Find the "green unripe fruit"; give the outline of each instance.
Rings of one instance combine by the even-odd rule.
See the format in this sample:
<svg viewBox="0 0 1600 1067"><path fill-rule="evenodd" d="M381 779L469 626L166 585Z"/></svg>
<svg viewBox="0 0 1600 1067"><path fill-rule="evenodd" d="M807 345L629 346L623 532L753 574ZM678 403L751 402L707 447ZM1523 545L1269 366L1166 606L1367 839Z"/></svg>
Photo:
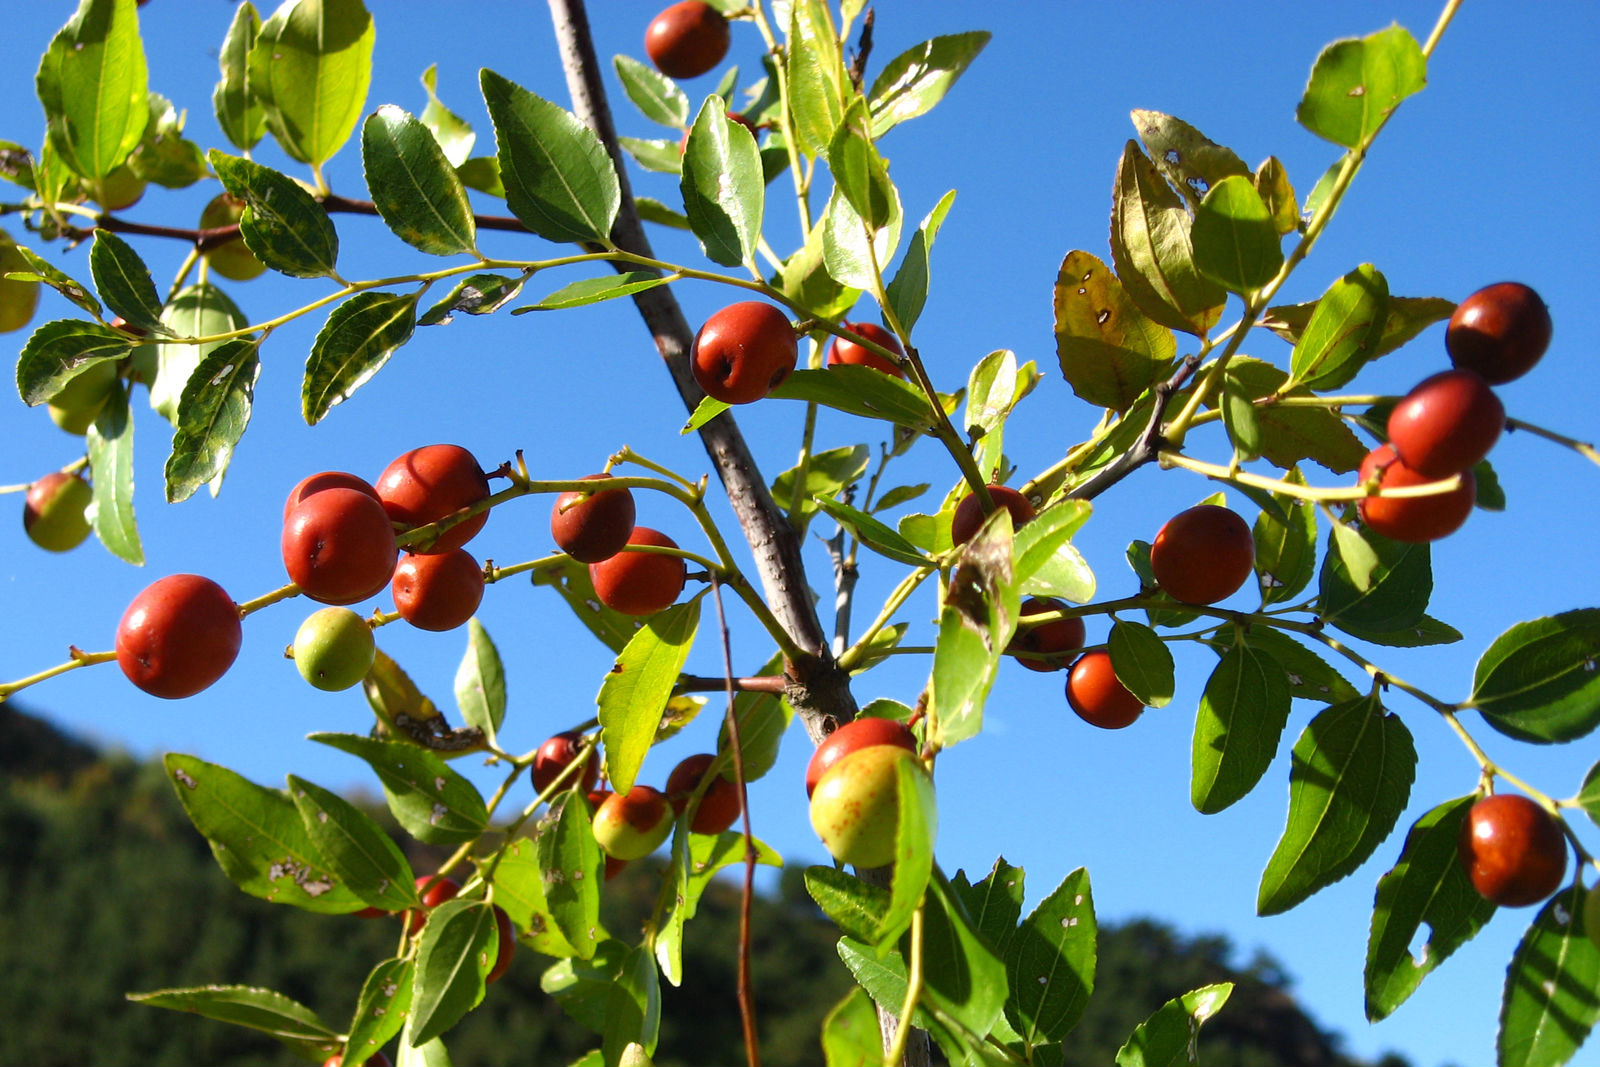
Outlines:
<svg viewBox="0 0 1600 1067"><path fill-rule="evenodd" d="M73 549L86 540L91 528L85 511L92 499L92 488L80 478L59 471L50 473L37 481L27 490L24 511L24 527L29 538L40 547L50 551L63 552Z"/></svg>
<svg viewBox="0 0 1600 1067"><path fill-rule="evenodd" d="M146 180L136 175L125 162L102 178L89 183L91 196L107 212L117 211L133 206L141 199L147 187Z"/></svg>
<svg viewBox="0 0 1600 1067"><path fill-rule="evenodd" d="M327 691L341 691L358 684L370 670L375 658L376 647L371 628L359 614L345 607L326 607L309 615L298 629L293 646L294 661L302 677L314 687Z"/></svg>
<svg viewBox="0 0 1600 1067"><path fill-rule="evenodd" d="M5 275L10 272L28 271L32 269L23 257L8 234L0 229L0 333L19 330L30 322L37 308L41 282L6 279Z"/></svg>
<svg viewBox="0 0 1600 1067"><path fill-rule="evenodd" d="M241 281L252 280L265 272L266 267L247 246L241 237L235 237L223 243L206 249L203 254L211 270L230 280ZM199 223L200 229L205 230L233 225L239 222L244 210L244 203L224 192L211 200L203 211Z"/></svg>
<svg viewBox="0 0 1600 1067"><path fill-rule="evenodd" d="M53 422L64 431L81 437L93 423L108 399L113 384L117 378L117 366L115 360L104 360L90 366L74 377L48 402L48 412Z"/></svg>
<svg viewBox="0 0 1600 1067"><path fill-rule="evenodd" d="M895 860L899 815L899 793L898 764L909 761L914 773L925 774L915 754L896 744L884 744L859 749L839 759L821 776L811 797L810 813L813 828L835 859L864 869L886 866Z"/></svg>

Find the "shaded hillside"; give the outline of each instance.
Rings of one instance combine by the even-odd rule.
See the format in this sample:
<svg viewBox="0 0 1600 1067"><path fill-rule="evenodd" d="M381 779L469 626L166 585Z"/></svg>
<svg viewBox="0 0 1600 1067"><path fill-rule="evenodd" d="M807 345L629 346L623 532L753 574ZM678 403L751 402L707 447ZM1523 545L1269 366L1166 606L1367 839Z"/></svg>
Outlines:
<svg viewBox="0 0 1600 1067"><path fill-rule="evenodd" d="M127 1002L125 992L216 983L266 985L308 1004L336 1026L348 1018L368 969L393 952L397 935L392 921L316 916L251 898L233 889L180 809L159 766L98 752L0 704L0 1002L7 1006L0 1032L0 1064L299 1064L291 1052L258 1034ZM1265 957L1239 968L1222 937L1186 938L1156 921L1102 928L1096 994L1066 1049L1066 1063L1109 1063L1132 1027L1176 993L1216 980L1240 983L1226 1009L1203 1033L1202 1063L1360 1066L1292 1000L1283 973ZM754 911L758 1012L766 1063L816 1063L819 1020L851 985L833 947L838 934L804 895L798 871L787 871L777 895L758 899ZM707 894L685 942L685 986L663 989L660 1064L743 1062L735 995L738 892L720 881ZM538 988L547 961L524 950L482 1006L446 1037L456 1063L567 1063L599 1043ZM650 870L637 863L607 886L605 922L618 937L633 938L656 893Z"/></svg>

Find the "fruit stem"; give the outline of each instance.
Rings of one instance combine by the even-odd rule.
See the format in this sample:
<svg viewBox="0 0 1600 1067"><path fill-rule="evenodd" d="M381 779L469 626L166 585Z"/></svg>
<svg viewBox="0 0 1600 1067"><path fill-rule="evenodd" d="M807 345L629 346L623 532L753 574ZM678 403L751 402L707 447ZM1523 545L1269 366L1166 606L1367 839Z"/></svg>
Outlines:
<svg viewBox="0 0 1600 1067"><path fill-rule="evenodd" d="M892 1043L885 1052L884 1063L887 1067L898 1067L904 1057L907 1041L912 1029L911 1021L921 996L924 980L923 942L925 899L917 905L912 915L909 933L910 945L910 958L908 962L906 995L899 1016L899 1022Z"/></svg>
<svg viewBox="0 0 1600 1067"><path fill-rule="evenodd" d="M299 595L301 591L297 585L292 582L275 590L257 597L248 601L238 603L237 607L241 617L245 617L268 606Z"/></svg>
<svg viewBox="0 0 1600 1067"><path fill-rule="evenodd" d="M1506 429L1525 431L1572 449L1595 464L1600 465L1600 453L1593 444L1568 437L1522 420L1508 417L1506 421Z"/></svg>
<svg viewBox="0 0 1600 1067"><path fill-rule="evenodd" d="M1419 497L1449 493L1459 488L1460 474L1437 481L1407 487L1385 487L1380 493L1361 485L1351 487L1319 488L1235 470L1231 467L1198 460L1172 450L1163 450L1158 454L1162 466L1183 468L1219 481L1262 489L1303 500L1318 502L1359 500L1371 496L1390 498Z"/></svg>
<svg viewBox="0 0 1600 1067"><path fill-rule="evenodd" d="M78 668L116 660L116 651L110 651L95 653L83 653L73 648L71 660L10 683L0 683L0 704L16 692L53 677Z"/></svg>

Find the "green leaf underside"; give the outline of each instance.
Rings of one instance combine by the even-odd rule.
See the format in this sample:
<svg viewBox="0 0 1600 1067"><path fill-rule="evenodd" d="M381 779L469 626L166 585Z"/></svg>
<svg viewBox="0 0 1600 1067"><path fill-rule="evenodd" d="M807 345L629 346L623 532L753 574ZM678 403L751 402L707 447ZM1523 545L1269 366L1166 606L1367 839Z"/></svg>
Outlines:
<svg viewBox="0 0 1600 1067"><path fill-rule="evenodd" d="M375 966L362 987L346 1041L346 1058L353 1063L359 1057L371 1055L397 1035L409 1016L414 984L416 963L414 958L396 958L383 961Z"/></svg>
<svg viewBox="0 0 1600 1067"><path fill-rule="evenodd" d="M472 253L476 243L475 221L465 188L432 132L422 122L400 108L385 104L364 122L362 136L362 155L366 182L380 216L395 235L425 253L444 256Z"/></svg>
<svg viewBox="0 0 1600 1067"><path fill-rule="evenodd" d="M932 561L901 535L873 517L837 500L825 497L816 499L816 504L863 544L887 558L903 564L919 567L931 567Z"/></svg>
<svg viewBox="0 0 1600 1067"><path fill-rule="evenodd" d="M1144 314L1168 328L1203 336L1219 319L1226 296L1223 288L1200 273L1194 261L1190 218L1181 200L1132 139L1125 146L1114 189L1111 234L1112 263L1128 295Z"/></svg>
<svg viewBox="0 0 1600 1067"><path fill-rule="evenodd" d="M1589 734L1600 720L1600 609L1588 608L1516 624L1492 643L1476 665L1471 701L1492 727L1508 736L1537 743L1568 741Z"/></svg>
<svg viewBox="0 0 1600 1067"><path fill-rule="evenodd" d="M647 1055L654 1055L660 1024L660 999L659 978L652 955L646 946L640 945L629 952L624 959L616 980L610 987L605 1006L605 1022L602 1038L605 1063L618 1063L626 1046L637 1043L643 1047Z"/></svg>
<svg viewBox="0 0 1600 1067"><path fill-rule="evenodd" d="M421 1044L440 1036L483 1000L486 988L485 978L497 955L498 933L490 904L483 901L455 898L431 910L420 937L410 1014L413 1043Z"/></svg>
<svg viewBox="0 0 1600 1067"><path fill-rule="evenodd" d="M213 92L213 109L223 134L235 147L245 151L252 149L266 133L266 117L264 105L249 85L248 57L260 33L262 21L253 4L246 2L238 6L219 53L220 78Z"/></svg>
<svg viewBox="0 0 1600 1067"><path fill-rule="evenodd" d="M656 959L662 975L676 987L683 982L682 945L686 924L696 914L699 900L718 872L732 865L743 864L745 858L743 833L728 831L715 835L693 834L680 824L674 839L673 862L678 867L671 875L678 875L678 893L668 906L665 918L657 932ZM782 858L766 844L756 840L757 862L767 866L782 867Z"/></svg>
<svg viewBox="0 0 1600 1067"><path fill-rule="evenodd" d="M1307 586L1316 571L1316 510L1313 502L1284 499L1280 516L1263 508L1254 521L1252 534L1255 551L1255 570L1264 606L1291 600ZM1296 469L1289 473L1288 480L1298 485L1305 481Z"/></svg>
<svg viewBox="0 0 1600 1067"><path fill-rule="evenodd" d="M1406 805L1417 758L1410 734L1398 717L1384 712L1374 699L1362 698L1322 710L1310 723L1294 746L1290 778L1290 800L1287 827L1264 871L1258 895L1258 914L1266 915L1282 913L1355 870L1390 833Z"/></svg>
<svg viewBox="0 0 1600 1067"><path fill-rule="evenodd" d="M1134 109L1130 117L1150 158L1169 184L1178 191L1191 206L1198 206L1213 188L1230 176L1250 175L1249 169L1240 157L1230 149L1212 141L1195 127L1173 116L1150 110Z"/></svg>
<svg viewBox="0 0 1600 1067"><path fill-rule="evenodd" d="M25 405L34 406L47 402L70 380L93 364L124 357L131 352L128 336L99 324L82 320L56 320L35 328L19 354L16 371L18 393Z"/></svg>
<svg viewBox="0 0 1600 1067"><path fill-rule="evenodd" d="M376 374L399 347L413 335L418 294L397 294L371 291L356 294L335 307L315 339L307 362L302 387L302 412L308 425L315 425L335 406L345 401Z"/></svg>
<svg viewBox="0 0 1600 1067"><path fill-rule="evenodd" d="M178 406L179 417L165 471L167 502L184 501L202 486L220 478L227 469L234 450L250 422L254 388L260 372L260 361L255 341L235 338L218 346L202 359L186 384Z"/></svg>
<svg viewBox="0 0 1600 1067"><path fill-rule="evenodd" d="M361 117L370 81L375 33L372 20L361 0L300 0L282 6L264 22L249 56L249 85L266 107L266 125L291 159L318 166L332 158L348 139Z"/></svg>
<svg viewBox="0 0 1600 1067"><path fill-rule="evenodd" d="M687 217L708 258L726 267L750 263L761 234L764 200L761 160L754 138L742 124L728 120L724 102L713 95L703 105L690 132L683 156L680 185Z"/></svg>
<svg viewBox="0 0 1600 1067"><path fill-rule="evenodd" d="M680 130L687 124L689 115L689 102L687 97L672 79L630 56L619 54L613 57L613 65L627 95L645 117L658 124Z"/></svg>
<svg viewBox="0 0 1600 1067"><path fill-rule="evenodd" d="M125 562L141 566L145 561L133 507L134 477L133 457L134 429L126 390L118 385L112 389L106 402L86 434L87 449L90 467L95 473L92 499L94 531L106 548Z"/></svg>
<svg viewBox="0 0 1600 1067"><path fill-rule="evenodd" d="M931 426L933 418L924 395L912 385L870 367L851 365L841 365L817 370L796 370L768 395L773 397L813 402L848 413L886 421L913 429L924 430Z"/></svg>
<svg viewBox="0 0 1600 1067"><path fill-rule="evenodd" d="M931 283L931 250L944 220L954 202L956 191L951 189L939 201L934 208L921 222L912 237L900 266L887 288L889 303L903 329L909 333L921 315Z"/></svg>
<svg viewBox="0 0 1600 1067"><path fill-rule="evenodd" d="M1319 584L1318 613L1323 620L1343 630L1347 625L1357 631L1382 634L1417 626L1423 619L1433 587L1430 546L1423 544L1404 544L1364 531L1359 538L1340 539L1336 526L1324 558ZM1364 589L1358 580L1362 564L1354 552L1363 544L1376 560Z"/></svg>
<svg viewBox="0 0 1600 1067"><path fill-rule="evenodd" d="M1114 671L1118 681L1150 708L1165 706L1171 699L1175 690L1175 667L1172 655L1166 644L1150 627L1126 620L1118 620L1111 629L1107 643Z"/></svg>
<svg viewBox="0 0 1600 1067"><path fill-rule="evenodd" d="M1406 29L1396 25L1363 38L1337 41L1324 48L1315 63L1307 88L1297 108L1296 119L1312 133L1345 147L1357 147L1372 136L1402 100L1425 87L1427 62L1417 42Z"/></svg>
<svg viewBox="0 0 1600 1067"><path fill-rule="evenodd" d="M108 230L96 228L94 242L90 252L90 265L96 288L108 307L132 325L147 330L158 327L161 308L161 302L148 268L130 244Z"/></svg>
<svg viewBox="0 0 1600 1067"><path fill-rule="evenodd" d="M324 862L367 905L397 912L419 904L414 873L396 843L368 816L344 798L291 774L287 780L288 792L298 811L312 844Z"/></svg>
<svg viewBox="0 0 1600 1067"><path fill-rule="evenodd" d="M604 859L591 829L591 812L583 796L570 791L557 796L536 823L537 858L543 880L544 897L557 930L580 958L590 959L605 936L599 917L600 886L603 879Z"/></svg>
<svg viewBox="0 0 1600 1067"><path fill-rule="evenodd" d="M540 954L557 958L571 957L576 953L557 925L546 896L544 869L539 861L537 841L519 838L510 843L494 869L495 902L505 910L514 928Z"/></svg>
<svg viewBox="0 0 1600 1067"><path fill-rule="evenodd" d="M468 620L468 643L454 680L454 691L465 722L482 730L489 741L493 741L505 715L507 699L503 664L497 649L481 622L473 618Z"/></svg>
<svg viewBox="0 0 1600 1067"><path fill-rule="evenodd" d="M1361 693L1321 656L1284 633L1267 627L1253 627L1243 635L1245 643L1259 652L1264 660L1275 663L1282 667L1291 697L1316 700L1328 704L1344 702L1358 698Z"/></svg>
<svg viewBox="0 0 1600 1067"><path fill-rule="evenodd" d="M1296 345L1291 360L1292 382L1320 390L1333 390L1349 382L1364 364L1375 356L1388 318L1389 293L1386 278L1370 264L1363 264L1334 283L1320 299Z"/></svg>
<svg viewBox="0 0 1600 1067"><path fill-rule="evenodd" d="M1251 792L1274 759L1291 708L1290 688L1283 665L1246 643L1236 641L1226 652L1206 683L1196 720L1193 742L1193 774L1191 797L1195 810L1208 814L1219 812Z"/></svg>
<svg viewBox="0 0 1600 1067"><path fill-rule="evenodd" d="M338 1042L339 1034L308 1007L284 995L268 989L235 985L214 985L196 988L159 990L146 993L129 993L126 998L132 1002L193 1014L267 1033L312 1060L325 1055L326 1048Z"/></svg>
<svg viewBox="0 0 1600 1067"><path fill-rule="evenodd" d="M941 609L929 688L929 703L935 712L939 743L944 747L977 735L982 729L983 707L998 670L999 661L1016 628L1020 602L1013 567L1012 525L1008 511L998 507L963 549L951 573Z"/></svg>
<svg viewBox="0 0 1600 1067"><path fill-rule="evenodd" d="M46 116L50 145L74 173L89 179L103 178L124 162L140 142L149 118L147 67L133 0L83 0L76 12L50 42L36 74L35 87Z"/></svg>
<svg viewBox="0 0 1600 1067"><path fill-rule="evenodd" d="M1223 982L1198 988L1168 1002L1138 1027L1118 1052L1115 1061L1117 1067L1170 1067L1174 1065L1195 1063L1193 1053L1199 1028L1220 1010L1231 994L1235 983Z"/></svg>
<svg viewBox="0 0 1600 1067"><path fill-rule="evenodd" d="M597 698L599 720L603 733L607 776L614 790L624 794L633 786L638 772L654 740L661 713L676 684L694 640L699 620L699 600L693 600L671 607L651 617L622 650L603 682Z"/></svg>
<svg viewBox="0 0 1600 1067"><path fill-rule="evenodd" d="M488 827L488 815L482 798L474 786L433 753L406 742L379 740L350 734L314 733L308 738L366 760L380 778L391 813L408 833L426 843L450 846L475 838Z"/></svg>
<svg viewBox="0 0 1600 1067"><path fill-rule="evenodd" d="M170 333L178 337L199 337L231 332L246 325L246 317L225 291L207 282L185 287L162 310L162 323ZM201 362L226 341L208 341L201 344L170 342L160 343L157 348L157 369L155 381L150 384L150 406L175 426L180 424L184 393Z"/></svg>
<svg viewBox="0 0 1600 1067"><path fill-rule="evenodd" d="M1507 971L1497 1039L1498 1064L1552 1067L1568 1062L1600 1019L1600 950L1584 929L1585 890L1581 885L1569 886L1543 905L1514 953Z"/></svg>
<svg viewBox="0 0 1600 1067"><path fill-rule="evenodd" d="M1260 428L1260 455L1276 466L1287 470L1309 458L1337 474L1355 471L1368 450L1337 414L1325 408L1311 407L1291 407L1269 403L1256 406L1255 416ZM1254 401L1278 393L1289 377L1285 372L1269 363L1244 356L1236 356L1226 368L1229 388L1243 398ZM1286 396L1307 396L1304 390L1295 389L1284 392Z"/></svg>
<svg viewBox="0 0 1600 1067"><path fill-rule="evenodd" d="M1251 178L1243 175L1230 175L1211 188L1196 210L1192 233L1197 268L1233 293L1245 294L1264 286L1275 277L1283 262L1279 236L1270 211L1259 195Z"/></svg>
<svg viewBox="0 0 1600 1067"><path fill-rule="evenodd" d="M667 283L670 278L646 271L630 271L619 275L579 280L566 285L533 304L517 308L511 313L520 314L538 310L559 310L584 306L641 292Z"/></svg>
<svg viewBox="0 0 1600 1067"><path fill-rule="evenodd" d="M605 607L596 596L587 566L568 557L557 565L533 571L532 582L535 586L547 585L553 588L585 626L614 653L620 653L639 627L639 620Z"/></svg>
<svg viewBox="0 0 1600 1067"><path fill-rule="evenodd" d="M879 137L897 124L924 114L938 103L990 40L991 34L986 31L973 31L935 37L909 49L890 60L877 75L867 95L872 117L872 134Z"/></svg>
<svg viewBox="0 0 1600 1067"><path fill-rule="evenodd" d="M889 906L878 927L875 947L881 951L909 927L917 907L922 904L933 868L933 856L938 824L937 805L932 780L916 760L901 760L895 764L897 817L893 872L891 876Z"/></svg>

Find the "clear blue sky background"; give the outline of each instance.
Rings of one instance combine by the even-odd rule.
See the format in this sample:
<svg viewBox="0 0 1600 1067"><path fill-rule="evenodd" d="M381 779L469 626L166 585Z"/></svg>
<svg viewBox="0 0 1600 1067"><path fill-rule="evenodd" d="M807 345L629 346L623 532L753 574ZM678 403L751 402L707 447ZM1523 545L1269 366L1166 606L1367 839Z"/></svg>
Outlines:
<svg viewBox="0 0 1600 1067"><path fill-rule="evenodd" d="M1277 154L1302 197L1338 153L1294 123L1294 106L1321 45L1399 22L1424 39L1438 10L1417 0L1334 4L998 4L881 2L873 67L930 35L986 27L995 39L944 105L883 140L910 219L920 218L949 187L960 193L935 249L933 292L917 338L940 387L958 388L974 360L999 347L1039 363L1047 379L1010 424L1007 449L1026 475L1046 467L1095 423L1055 371L1050 291L1062 256L1078 248L1105 258L1109 194L1131 107L1176 113L1253 163ZM1289 746L1314 709L1297 703L1279 760L1253 795L1219 816L1199 817L1188 804L1191 717L1208 667L1203 656L1180 652L1177 699L1122 733L1088 729L1064 705L1061 676L1007 669L990 699L985 733L940 760L941 865L980 877L999 855L1026 868L1030 907L1076 866L1088 865L1102 921L1157 914L1191 933L1223 931L1246 956L1261 947L1287 966L1306 1005L1363 1056L1394 1047L1420 1065L1489 1062L1505 965L1532 912L1504 911L1387 1022L1370 1028L1362 1018L1361 976L1374 884L1399 853L1403 828L1359 871L1282 918L1254 917L1256 882L1284 824ZM466 320L420 332L375 380L313 430L299 419L299 373L319 319L282 328L266 346L254 420L218 498L164 506L160 478L170 429L138 402L137 504L149 565L131 569L93 543L64 558L36 551L13 525L0 575L5 624L0 676L17 677L61 660L68 644L108 649L122 607L146 583L175 570L210 574L241 601L283 583L277 546L282 496L304 474L331 467L374 477L395 454L423 443L457 441L492 466L524 448L536 476L582 476L623 443L692 475L709 470L636 315L620 302L563 314ZM1512 415L1593 439L1598 405L1592 320L1600 231L1589 138L1600 122L1592 63L1600 44L1600 8L1577 2L1467 2L1436 55L1427 91L1407 102L1380 142L1331 230L1282 295L1308 301L1357 263L1375 262L1397 295L1461 297L1494 280L1521 279L1543 292L1556 321L1554 345L1536 372L1500 391ZM1463 532L1434 547L1434 613L1466 635L1457 646L1376 654L1394 673L1449 700L1466 695L1477 654L1513 622L1597 603L1600 469L1531 435L1508 435L1492 456L1512 505L1508 514L1476 513ZM291 601L249 619L239 665L202 696L174 704L143 696L109 667L76 672L26 694L24 704L66 727L144 755L189 751L274 785L289 771L330 786L376 788L354 760L302 739L313 730L365 731L371 718L360 695L313 692L280 655L307 608ZM555 101L567 98L542 4L422 4L377 0L378 45L370 102L422 109L421 70L438 62L440 95L493 145L475 74L486 66ZM503 737L516 750L589 717L610 657L547 592L513 581L490 590L480 617L506 657L512 705ZM188 109L191 137L220 145L209 100L231 4L215 0L156 0L142 13L153 87ZM1182 473L1145 470L1104 497L1078 541L1108 598L1136 588L1122 551L1212 488ZM73 5L8 3L0 46L0 137L38 145L43 121L31 88L38 55ZM821 860L799 786L809 746L796 726L775 771L752 789L756 830L794 863ZM1474 788L1476 764L1426 708L1397 694L1391 703L1413 732L1422 758L1402 828L1435 803ZM24 482L73 459L81 445L16 401L0 405L0 483ZM1469 715L1468 724L1495 757L1557 796L1575 792L1594 755L1592 738L1558 750L1511 745ZM342 273L356 279L431 267L372 220L340 217ZM394 625L379 638L429 694L446 703L464 635L427 635ZM536 498L497 511L473 548L506 564L548 552L547 503ZM1395 393L1448 364L1437 327L1359 376L1352 388ZM769 477L794 462L800 406L770 401L743 421ZM593 7L600 54L635 54L655 4L604 0ZM224 286L254 319L275 316L324 292L321 284L266 279ZM154 190L131 216L191 226L215 186L176 194ZM913 701L926 676L920 663L881 669L859 681L857 695ZM715 740L710 716L648 759L646 781ZM926 443L890 482L952 483L953 466ZM782 180L771 188L768 235L780 250L792 244L794 214ZM880 442L879 424L824 417L819 443ZM139 243L163 288L185 251L172 241ZM686 516L645 498L639 518L693 543ZM729 299L713 285L678 286L695 323ZM860 617L897 576L865 554ZM735 26L732 60L754 78L761 42L750 26ZM487 233L487 252L533 258L549 254L540 242ZM329 169L336 190L361 196L359 157L350 150ZM770 652L758 631L739 625L734 653L751 670ZM655 136L612 84L622 132ZM662 175L635 175L635 191L671 200L675 185ZM693 241L666 234L657 253L697 263ZM1263 334L1244 350L1282 362L1288 348ZM902 613L927 637L931 592ZM47 254L84 278L87 249ZM708 640L689 664L703 674L721 669ZM812 548L811 581L825 593L827 558ZM1221 458L1220 440L1197 435L1196 453ZM75 313L47 294L40 320ZM573 278L537 278L531 297ZM292 170L274 145L257 158Z"/></svg>

